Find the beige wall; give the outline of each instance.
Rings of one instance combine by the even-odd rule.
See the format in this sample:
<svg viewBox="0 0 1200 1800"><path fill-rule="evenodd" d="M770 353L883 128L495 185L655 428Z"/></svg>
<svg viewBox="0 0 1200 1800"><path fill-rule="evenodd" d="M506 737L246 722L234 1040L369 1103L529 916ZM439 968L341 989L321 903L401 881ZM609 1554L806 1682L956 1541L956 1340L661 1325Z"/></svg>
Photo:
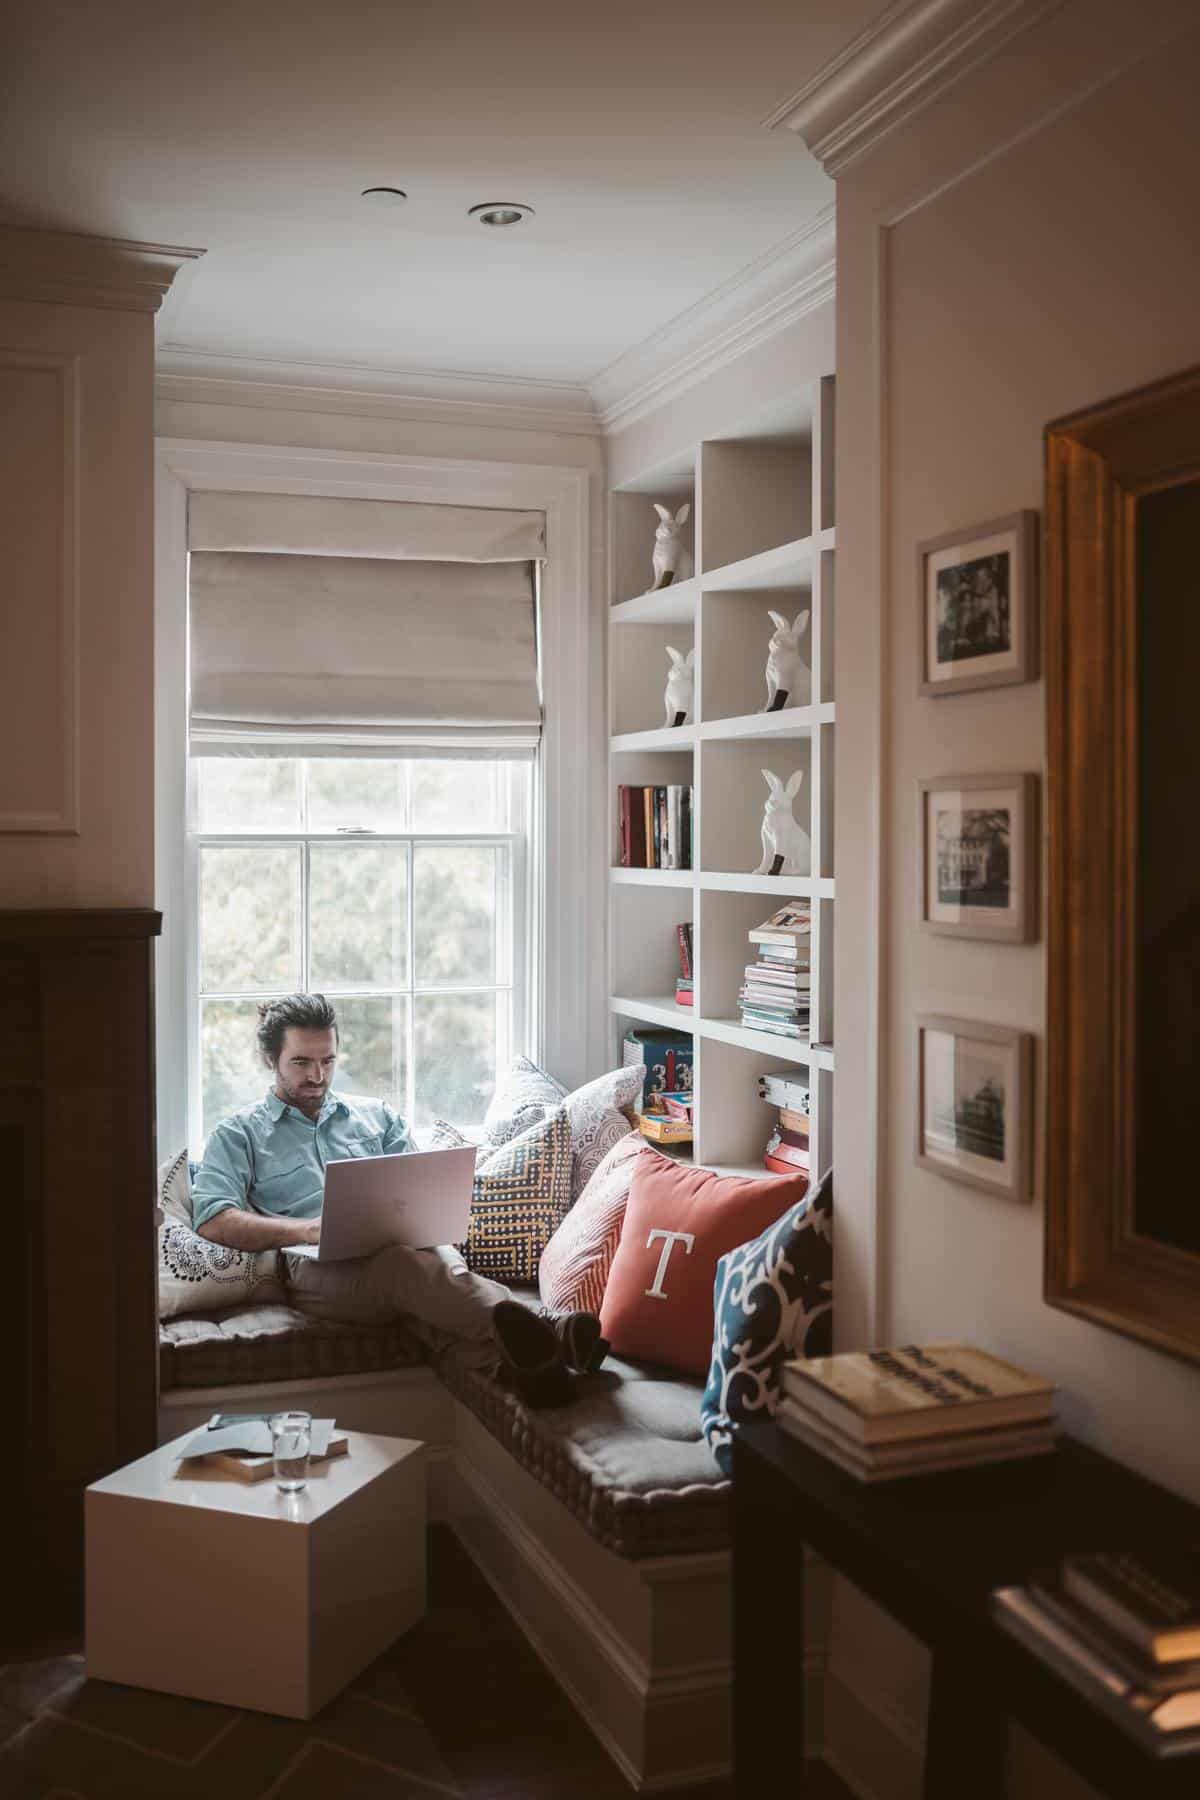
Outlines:
<svg viewBox="0 0 1200 1800"><path fill-rule="evenodd" d="M917 929L915 791L919 777L972 770L1044 770L1044 684L936 699L917 697L914 553L919 540L1025 507L1042 509L1042 430L1053 417L1181 369L1199 359L1200 238L1196 201L1200 188L1200 25L1194 8L1163 0L1133 10L1115 0L1080 0L1056 10L842 174L838 183L838 410L839 444L837 1143L839 1332L842 1345L964 1337L1049 1374L1058 1384L1067 1428L1197 1501L1200 1497L1200 1370L1048 1307L1041 1296L1045 1206L1040 1174L1032 1205L1009 1204L914 1167L915 1013L934 1011L1022 1027L1037 1036L1037 1163L1044 1153L1045 950L934 938ZM877 1618L872 1632L844 1593L836 1611L832 1718L842 1718L841 1746L920 1739L922 1690L903 1692L894 1671L920 1661L895 1629ZM907 1792L913 1771L900 1757L890 1778L867 1780L881 1796ZM1024 1761L1021 1794L1047 1791L1030 1772Z"/></svg>
<svg viewBox="0 0 1200 1800"><path fill-rule="evenodd" d="M152 906L154 901L152 477L152 313L4 299L0 306L0 585L4 651L0 661L0 907ZM78 805L71 806L72 763L78 767Z"/></svg>

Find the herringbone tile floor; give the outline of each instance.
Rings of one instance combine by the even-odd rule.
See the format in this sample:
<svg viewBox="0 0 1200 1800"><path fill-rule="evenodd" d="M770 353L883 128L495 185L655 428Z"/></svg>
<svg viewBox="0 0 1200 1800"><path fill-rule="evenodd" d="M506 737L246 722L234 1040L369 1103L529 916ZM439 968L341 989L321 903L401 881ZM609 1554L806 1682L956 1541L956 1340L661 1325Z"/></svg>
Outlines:
<svg viewBox="0 0 1200 1800"><path fill-rule="evenodd" d="M434 1800L439 1794L463 1800L629 1800L630 1789L448 1531L436 1527L431 1531L430 1604L426 1618L312 1722L300 1722L87 1680L81 1654L64 1654L0 1668L0 1794L7 1800ZM850 1800L845 1790L821 1769L792 1791L808 1800ZM732 1800L731 1785L672 1790L672 1800Z"/></svg>

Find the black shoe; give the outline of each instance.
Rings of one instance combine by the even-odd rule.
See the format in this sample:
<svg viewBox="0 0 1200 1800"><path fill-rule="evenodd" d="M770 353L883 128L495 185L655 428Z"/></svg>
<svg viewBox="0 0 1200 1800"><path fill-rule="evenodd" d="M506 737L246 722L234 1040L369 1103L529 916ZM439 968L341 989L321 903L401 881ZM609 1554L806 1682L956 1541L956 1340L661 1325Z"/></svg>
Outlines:
<svg viewBox="0 0 1200 1800"><path fill-rule="evenodd" d="M562 1339L553 1322L515 1301L505 1300L494 1305L492 1316L503 1371L520 1398L532 1409L567 1404L573 1396L572 1381L564 1360Z"/></svg>
<svg viewBox="0 0 1200 1800"><path fill-rule="evenodd" d="M575 1311L552 1318L552 1323L561 1341L563 1358L569 1367L580 1373L589 1374L599 1370L610 1348L609 1341L602 1336L600 1321L595 1314L585 1311Z"/></svg>

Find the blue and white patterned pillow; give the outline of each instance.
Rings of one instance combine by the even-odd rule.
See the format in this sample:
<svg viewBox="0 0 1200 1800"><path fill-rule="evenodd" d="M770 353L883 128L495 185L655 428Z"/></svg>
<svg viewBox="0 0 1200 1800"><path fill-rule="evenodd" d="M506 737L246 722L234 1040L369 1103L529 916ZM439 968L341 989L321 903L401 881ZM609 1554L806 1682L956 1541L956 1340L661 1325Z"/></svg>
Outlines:
<svg viewBox="0 0 1200 1800"><path fill-rule="evenodd" d="M832 1173L759 1237L726 1254L718 1263L714 1294L714 1338L712 1362L701 1406L701 1429L723 1474L732 1474L732 1439L738 1424L771 1418L776 1409L780 1366L788 1357L828 1355L832 1352Z"/></svg>

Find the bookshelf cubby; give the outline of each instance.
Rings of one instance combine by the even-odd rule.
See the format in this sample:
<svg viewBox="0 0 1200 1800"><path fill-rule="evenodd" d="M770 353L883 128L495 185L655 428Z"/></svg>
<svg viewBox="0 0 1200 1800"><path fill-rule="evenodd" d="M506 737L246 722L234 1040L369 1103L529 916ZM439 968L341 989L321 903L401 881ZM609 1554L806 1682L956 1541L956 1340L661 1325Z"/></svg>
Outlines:
<svg viewBox="0 0 1200 1800"><path fill-rule="evenodd" d="M697 1107L695 1142L677 1155L710 1168L762 1173L762 1153L776 1114L757 1095L760 1074L789 1069L811 1089L813 1172L832 1164L834 852L832 806L836 720L833 675L836 534L833 439L834 377L823 374L767 418L704 441L616 489L610 497L609 716L610 779L609 1002L617 1059L628 1027L666 1026L692 1034ZM813 915L811 1038L799 1041L742 1026L737 992L752 951L746 933L785 901L807 898ZM670 783L694 786L694 869L660 870L620 867L619 787ZM805 774L793 813L810 840L809 867L803 876L759 876L765 767L785 781L798 768ZM784 709L767 714L764 672L773 609L791 620L802 610L810 611L800 683ZM657 499L674 510L688 499L696 575L658 592L648 592ZM697 652L694 713L684 727L665 726L666 645ZM675 1004L676 925L693 922L696 991L692 1010Z"/></svg>

